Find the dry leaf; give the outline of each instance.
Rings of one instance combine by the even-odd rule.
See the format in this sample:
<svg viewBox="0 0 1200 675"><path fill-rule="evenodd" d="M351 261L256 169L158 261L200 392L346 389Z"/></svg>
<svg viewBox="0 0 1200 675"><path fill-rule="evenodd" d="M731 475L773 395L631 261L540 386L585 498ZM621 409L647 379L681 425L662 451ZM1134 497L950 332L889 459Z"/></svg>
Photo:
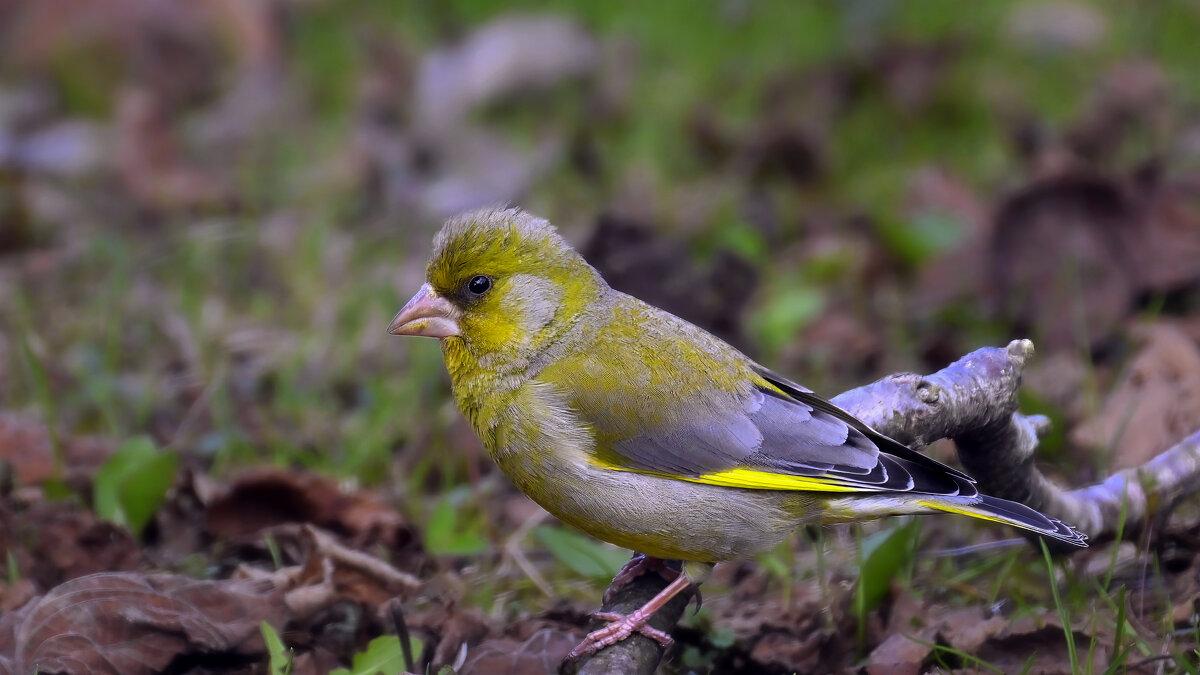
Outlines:
<svg viewBox="0 0 1200 675"><path fill-rule="evenodd" d="M101 573L68 581L41 598L25 605L20 611L0 616L0 654L8 660L0 663L0 672L13 675L28 673L137 675L157 672L187 656L250 656L262 653L259 625L264 620L278 626L286 616L281 591L261 582L241 580L201 581L172 574Z"/></svg>
<svg viewBox="0 0 1200 675"><path fill-rule="evenodd" d="M33 579L40 588L51 588L67 580L101 571L132 570L142 566L142 553L129 531L110 523L98 520L91 511L67 502L36 502L22 507L0 503L0 556L10 552L18 562L21 575Z"/></svg>
<svg viewBox="0 0 1200 675"><path fill-rule="evenodd" d="M1176 326L1160 323L1142 329L1142 345L1121 379L1106 398L1099 413L1073 430L1072 438L1077 444L1114 450L1112 470L1140 466L1200 426L1200 347Z"/></svg>
<svg viewBox="0 0 1200 675"><path fill-rule="evenodd" d="M864 668L867 675L883 675L887 674L904 675L918 675L922 670L922 665L931 652L936 630L928 629L912 636L901 633L893 633L871 652Z"/></svg>
<svg viewBox="0 0 1200 675"><path fill-rule="evenodd" d="M542 673L553 675L559 671L559 667L566 655L582 639L582 633L547 627L540 630L524 641L510 638L503 638L488 640L471 650L467 660L460 671L460 675L535 675Z"/></svg>
<svg viewBox="0 0 1200 675"><path fill-rule="evenodd" d="M228 537L241 537L278 525L290 523L309 523L343 536L360 549L380 544L391 550L400 550L414 541L413 531L398 512L366 491L343 492L334 480L313 474L275 470L264 470L242 476L206 506L205 527L211 534Z"/></svg>

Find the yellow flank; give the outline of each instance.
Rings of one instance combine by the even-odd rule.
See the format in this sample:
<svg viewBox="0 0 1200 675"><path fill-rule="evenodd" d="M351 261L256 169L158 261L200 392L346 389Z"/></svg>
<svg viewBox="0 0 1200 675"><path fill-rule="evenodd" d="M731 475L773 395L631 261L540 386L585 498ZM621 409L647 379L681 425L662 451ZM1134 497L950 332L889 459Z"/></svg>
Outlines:
<svg viewBox="0 0 1200 675"><path fill-rule="evenodd" d="M641 471L601 461L593 460L594 465L607 469L632 472L690 482L725 487L748 489L829 492L877 492L873 487L849 485L829 478L782 474L741 467L697 476L688 476L649 471Z"/></svg>

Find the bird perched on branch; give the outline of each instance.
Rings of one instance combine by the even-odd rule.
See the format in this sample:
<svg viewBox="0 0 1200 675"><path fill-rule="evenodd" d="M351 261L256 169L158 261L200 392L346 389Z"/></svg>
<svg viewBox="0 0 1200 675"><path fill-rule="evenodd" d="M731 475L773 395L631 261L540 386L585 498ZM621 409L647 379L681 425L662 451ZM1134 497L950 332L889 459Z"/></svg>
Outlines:
<svg viewBox="0 0 1200 675"><path fill-rule="evenodd" d="M706 331L614 289L546 221L514 209L488 209L450 219L436 237L424 285L394 318L389 333L439 338L457 404L499 467L524 493L561 520L589 534L656 559L683 560L682 573L645 606L627 616L605 615L610 624L588 636L572 655L590 653L640 631L666 644L671 639L645 622L677 593L705 580L715 563L769 551L801 524L857 521L893 515L949 512L1007 524L1080 547L1086 546L1083 534L1024 505L980 494L970 477L881 434L814 393L765 368ZM648 558L638 556L617 579L629 579Z"/></svg>

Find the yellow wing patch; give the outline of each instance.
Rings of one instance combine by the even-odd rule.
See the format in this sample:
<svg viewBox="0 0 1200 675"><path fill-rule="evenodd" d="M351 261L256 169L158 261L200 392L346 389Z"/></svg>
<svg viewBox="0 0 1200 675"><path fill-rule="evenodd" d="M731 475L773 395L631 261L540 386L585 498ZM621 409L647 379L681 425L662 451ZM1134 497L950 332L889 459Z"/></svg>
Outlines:
<svg viewBox="0 0 1200 675"><path fill-rule="evenodd" d="M670 476L678 480L728 487L755 489L839 492L863 492L878 491L870 487L848 485L831 478L788 475L740 467L723 471L700 475L696 477L680 476Z"/></svg>
<svg viewBox="0 0 1200 675"><path fill-rule="evenodd" d="M879 489L869 486L858 486L844 483L832 478L790 475L741 467L695 476L688 476L652 471L643 471L611 464L601 461L594 461L595 465L606 469L632 472L689 482L725 487L748 489L832 492L877 492Z"/></svg>

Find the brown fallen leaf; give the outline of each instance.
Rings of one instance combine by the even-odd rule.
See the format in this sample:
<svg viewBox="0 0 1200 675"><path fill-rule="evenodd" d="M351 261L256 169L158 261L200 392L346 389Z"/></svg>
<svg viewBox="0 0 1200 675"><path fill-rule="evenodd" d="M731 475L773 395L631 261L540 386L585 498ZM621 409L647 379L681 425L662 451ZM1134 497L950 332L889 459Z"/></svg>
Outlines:
<svg viewBox="0 0 1200 675"><path fill-rule="evenodd" d="M914 183L911 200L916 212L950 213L968 226L964 238L922 269L910 306L915 317L926 316L954 303L983 309L1011 322L1015 332L1031 334L1050 351L1078 347L1081 340L1093 348L1109 343L1135 308L1146 298L1185 291L1200 282L1200 203L1195 176L1165 179L1156 165L1149 164L1128 175L1109 175L1083 169L1078 158L1057 147L1033 149L1033 180L998 203L993 219L979 225L965 193L950 189L932 174ZM959 353L962 346L935 343L937 351Z"/></svg>
<svg viewBox="0 0 1200 675"><path fill-rule="evenodd" d="M1177 327L1168 323L1158 323L1141 329L1141 346L1120 380L1106 398L1099 412L1072 431L1072 440L1081 445L1113 450L1112 469L1117 470L1141 465L1200 426L1200 346Z"/></svg>
<svg viewBox="0 0 1200 675"><path fill-rule="evenodd" d="M999 616L984 617L984 613L981 607L967 607L947 611L939 617L938 637L943 642L956 649L969 654L974 653L986 641L1004 633L1010 623L1005 617Z"/></svg>
<svg viewBox="0 0 1200 675"><path fill-rule="evenodd" d="M1140 183L1147 194L1148 205L1142 231L1143 245L1134 250L1138 256L1142 290L1146 293L1165 293L1196 285L1200 280L1200 208L1200 178L1194 176L1166 182L1153 175L1142 176Z"/></svg>
<svg viewBox="0 0 1200 675"><path fill-rule="evenodd" d="M750 652L750 657L757 666L765 670L776 670L802 672L825 672L831 662L831 652L836 652L838 648L832 646L830 636L819 630L809 630L801 633L785 632L770 632L763 635L755 642ZM841 658L834 658L832 662L837 663Z"/></svg>
<svg viewBox="0 0 1200 675"><path fill-rule="evenodd" d="M28 505L0 504L0 556L11 554L16 561L22 578L31 578L42 589L51 588L67 580L101 571L134 570L143 564L142 552L128 530L98 519L90 511L72 503L39 501Z"/></svg>
<svg viewBox="0 0 1200 675"><path fill-rule="evenodd" d="M290 523L310 523L347 538L354 547L363 548L380 545L395 552L415 543L414 531L397 511L366 491L344 492L333 479L311 474L268 469L244 475L208 503L205 515L205 529L213 535L228 537L243 537L273 526Z"/></svg>
<svg viewBox="0 0 1200 675"><path fill-rule="evenodd" d="M1014 622L1001 633L988 639L972 654L1004 672L1023 672L1041 675L1070 675L1074 672L1064 630L1056 617L1048 614L1040 617L1025 617ZM1091 668L1099 673L1107 667L1110 648L1099 648L1091 651ZM1078 630L1072 630L1071 635L1077 654L1087 654L1090 641L1094 638Z"/></svg>
<svg viewBox="0 0 1200 675"><path fill-rule="evenodd" d="M0 583L0 614L9 612L22 606L38 594L35 584L29 578L22 578L8 584Z"/></svg>
<svg viewBox="0 0 1200 675"><path fill-rule="evenodd" d="M932 644L936 635L936 630L929 628L915 635L909 635L901 633L893 633L871 652L862 671L869 675L917 675L922 672L922 666L932 651Z"/></svg>
<svg viewBox="0 0 1200 675"><path fill-rule="evenodd" d="M53 445L49 430L44 423L18 414L5 413L0 415L0 461L9 463L15 471L18 485L35 485L53 477L55 473L55 465ZM73 437L63 439L64 464L69 473L83 477L92 474L115 449L114 443L93 437Z"/></svg>
<svg viewBox="0 0 1200 675"><path fill-rule="evenodd" d="M1065 169L1033 182L1006 198L1000 205L989 238L986 261L990 295L994 306L1020 330L1031 331L1038 344L1051 350L1078 347L1082 339L1090 348L1109 340L1132 309L1138 290L1139 276L1135 251L1139 244L1140 210L1128 187L1116 179L1079 170Z"/></svg>
<svg viewBox="0 0 1200 675"><path fill-rule="evenodd" d="M435 670L440 666L453 664L466 645L468 655L472 647L481 644L489 632L489 626L482 613L475 609L464 609L454 606L449 606L414 615L408 619L409 628L414 632L427 637L436 644L432 646L431 663Z"/></svg>
<svg viewBox="0 0 1200 675"><path fill-rule="evenodd" d="M13 675L32 673L81 675L88 674L136 675L158 672L189 657L209 659L222 653L229 658L261 657L263 650L259 626L263 620L279 627L288 618L280 589L256 580L201 581L173 574L102 573L73 579L53 589L50 593L0 618L0 674Z"/></svg>
<svg viewBox="0 0 1200 675"><path fill-rule="evenodd" d="M764 575L752 572L729 594L712 598L705 603L712 610L714 623L731 631L738 649L745 652L749 671L776 672L837 672L845 666L845 656L854 650L852 641L856 631L853 614L845 611L852 596L847 587L830 587L830 597L824 596L817 584L799 585L793 588L793 598L785 605L776 594L766 591ZM878 633L879 616L872 613L872 626L868 627L868 638Z"/></svg>
<svg viewBox="0 0 1200 675"><path fill-rule="evenodd" d="M467 660L459 671L460 675L537 675L542 673L553 675L559 672L559 667L566 655L583 637L582 631L559 628L545 627L524 640L508 637L488 640L469 651Z"/></svg>
<svg viewBox="0 0 1200 675"><path fill-rule="evenodd" d="M55 472L55 463L51 440L45 425L13 414L0 415L0 459L8 463L14 471L17 485L29 485L39 483L53 476Z"/></svg>

